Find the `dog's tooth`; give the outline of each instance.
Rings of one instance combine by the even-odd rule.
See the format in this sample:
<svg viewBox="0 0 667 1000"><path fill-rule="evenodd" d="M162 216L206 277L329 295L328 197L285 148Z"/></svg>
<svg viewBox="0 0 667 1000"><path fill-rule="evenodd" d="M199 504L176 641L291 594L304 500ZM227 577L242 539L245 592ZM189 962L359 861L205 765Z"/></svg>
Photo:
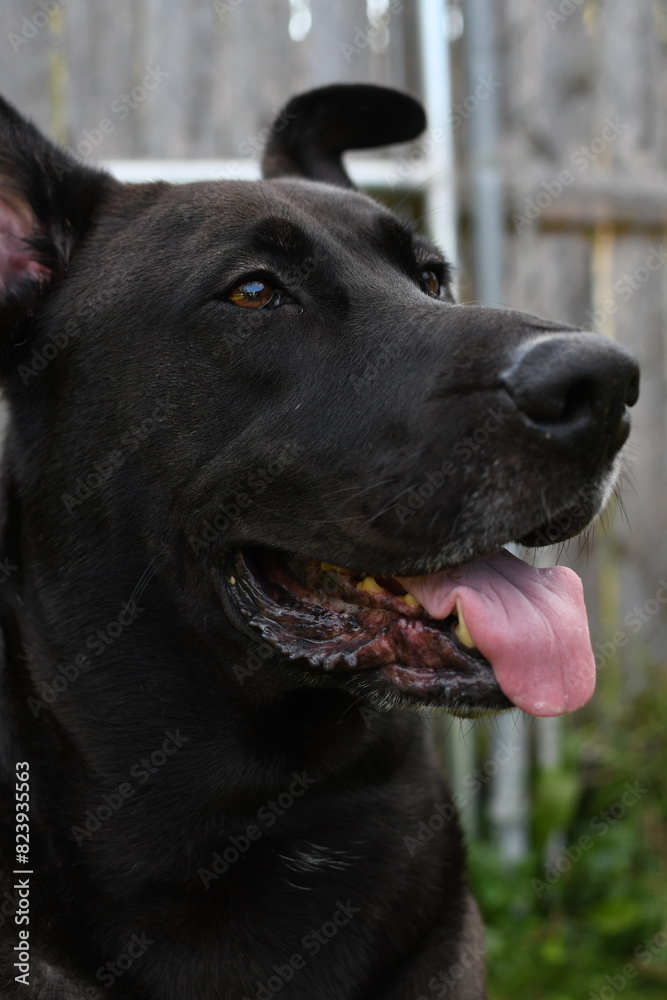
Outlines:
<svg viewBox="0 0 667 1000"><path fill-rule="evenodd" d="M395 599L409 606L414 607L421 607L420 602L409 592L403 595L396 595Z"/></svg>
<svg viewBox="0 0 667 1000"><path fill-rule="evenodd" d="M475 648L475 644L464 619L462 608L460 600L457 600L457 610L458 622L454 630L460 642L468 648Z"/></svg>
<svg viewBox="0 0 667 1000"><path fill-rule="evenodd" d="M383 593L384 589L377 582L372 576L366 576L356 585L358 589L373 593Z"/></svg>

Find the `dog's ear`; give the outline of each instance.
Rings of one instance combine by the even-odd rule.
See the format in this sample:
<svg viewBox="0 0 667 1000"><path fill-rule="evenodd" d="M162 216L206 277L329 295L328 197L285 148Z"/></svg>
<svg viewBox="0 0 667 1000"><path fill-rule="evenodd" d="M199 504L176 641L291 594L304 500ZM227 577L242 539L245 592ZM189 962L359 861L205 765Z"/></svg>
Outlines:
<svg viewBox="0 0 667 1000"><path fill-rule="evenodd" d="M288 177L303 177L347 187L354 187L342 164L341 155L345 150L370 148L413 139L425 129L426 119L422 106L411 96L395 90L378 86L353 84L329 86L309 91L293 98L278 115L271 126L271 137L267 145L262 162L263 176L267 178Z"/></svg>
<svg viewBox="0 0 667 1000"><path fill-rule="evenodd" d="M24 119L0 97L0 310L4 319L18 318L31 310L43 289L66 270L76 243L86 231L96 207L115 183L110 175L79 165L66 153L51 143L31 124Z"/></svg>

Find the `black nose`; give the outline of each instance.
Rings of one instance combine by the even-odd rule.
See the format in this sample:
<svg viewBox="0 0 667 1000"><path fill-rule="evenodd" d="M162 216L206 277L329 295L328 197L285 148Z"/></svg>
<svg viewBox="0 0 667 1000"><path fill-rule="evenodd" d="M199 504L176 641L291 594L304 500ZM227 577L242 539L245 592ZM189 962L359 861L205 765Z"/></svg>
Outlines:
<svg viewBox="0 0 667 1000"><path fill-rule="evenodd" d="M526 421L554 442L570 447L605 444L614 450L620 448L629 434L629 418L625 409L638 401L639 371L634 359L626 350L605 337L586 333L565 333L545 336L530 341L519 350L512 365L501 376L502 382Z"/></svg>

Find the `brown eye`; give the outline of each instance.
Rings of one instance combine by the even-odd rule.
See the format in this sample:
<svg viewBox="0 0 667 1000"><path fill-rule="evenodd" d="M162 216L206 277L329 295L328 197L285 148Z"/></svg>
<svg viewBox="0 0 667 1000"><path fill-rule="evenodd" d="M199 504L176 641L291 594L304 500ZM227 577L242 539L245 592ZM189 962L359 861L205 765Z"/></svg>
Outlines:
<svg viewBox="0 0 667 1000"><path fill-rule="evenodd" d="M238 306L255 309L261 308L271 301L276 293L275 290L260 279L253 279L244 282L234 287L227 295L228 300Z"/></svg>
<svg viewBox="0 0 667 1000"><path fill-rule="evenodd" d="M421 271L420 279L423 286L427 292L435 297L439 297L441 293L441 283L436 273L430 270Z"/></svg>

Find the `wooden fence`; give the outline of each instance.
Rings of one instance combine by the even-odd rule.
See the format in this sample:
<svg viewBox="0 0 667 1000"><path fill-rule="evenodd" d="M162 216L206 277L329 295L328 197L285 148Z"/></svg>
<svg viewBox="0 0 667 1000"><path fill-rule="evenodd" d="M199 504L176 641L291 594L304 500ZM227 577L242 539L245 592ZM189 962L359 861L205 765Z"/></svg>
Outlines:
<svg viewBox="0 0 667 1000"><path fill-rule="evenodd" d="M574 565L584 576L600 665L621 661L627 695L650 680L640 668L650 661L664 666L667 660L667 610L656 597L667 575L667 355L665 333L667 326L667 200L665 99L667 95L667 4L642 1L631 4L616 0L563 4L521 0L499 4L503 75L507 85L503 126L507 203L506 290L510 304L600 330L633 350L642 369L642 396L633 413L633 434L628 450L622 497L628 522L613 511Z"/></svg>
<svg viewBox="0 0 667 1000"><path fill-rule="evenodd" d="M104 159L119 157L235 157L252 155L252 140L282 104L296 92L334 80L364 80L411 89L416 82L407 68L414 34L412 0L392 3L398 10L376 26L370 26L364 0L192 0L121 0L111 3L82 0L5 0L0 9L0 90L60 140L74 144L107 116L116 125L97 153ZM142 84L144 74L157 67L167 75L126 117L120 118L123 96ZM302 41L294 41L289 33L306 29L310 19L310 28Z"/></svg>

